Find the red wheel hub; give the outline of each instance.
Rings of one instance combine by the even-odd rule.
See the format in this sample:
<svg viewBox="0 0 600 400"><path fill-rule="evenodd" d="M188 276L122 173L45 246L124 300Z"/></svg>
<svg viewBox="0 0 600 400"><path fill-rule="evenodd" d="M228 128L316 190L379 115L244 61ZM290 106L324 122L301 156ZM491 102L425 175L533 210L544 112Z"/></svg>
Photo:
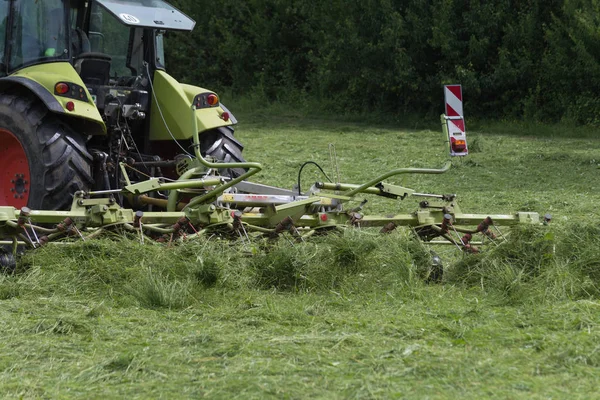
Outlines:
<svg viewBox="0 0 600 400"><path fill-rule="evenodd" d="M30 191L30 172L27 157L22 145L16 137L10 132L0 128L0 205L9 205L19 209L27 205Z"/></svg>

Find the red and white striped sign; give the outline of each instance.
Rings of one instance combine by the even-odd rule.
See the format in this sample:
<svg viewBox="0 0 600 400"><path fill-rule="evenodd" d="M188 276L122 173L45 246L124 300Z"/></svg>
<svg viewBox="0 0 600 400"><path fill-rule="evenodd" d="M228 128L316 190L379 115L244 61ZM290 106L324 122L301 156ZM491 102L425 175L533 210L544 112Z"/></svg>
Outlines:
<svg viewBox="0 0 600 400"><path fill-rule="evenodd" d="M444 89L445 99L445 112L446 116L451 117L464 117L463 110L463 104L462 90L461 85L445 85Z"/></svg>
<svg viewBox="0 0 600 400"><path fill-rule="evenodd" d="M463 98L461 85L444 85L445 107L445 115L448 135L449 137L451 156L460 156L467 155L468 151L466 143L466 135L463 110Z"/></svg>

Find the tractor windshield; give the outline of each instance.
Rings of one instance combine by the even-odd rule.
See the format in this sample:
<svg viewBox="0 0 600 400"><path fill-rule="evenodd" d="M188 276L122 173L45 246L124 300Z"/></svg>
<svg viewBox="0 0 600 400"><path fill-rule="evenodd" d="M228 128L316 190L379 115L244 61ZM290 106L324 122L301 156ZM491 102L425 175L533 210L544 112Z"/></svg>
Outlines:
<svg viewBox="0 0 600 400"><path fill-rule="evenodd" d="M14 16L12 22L12 37L9 64L9 68L13 70L22 66L42 61L52 61L69 58L66 33L66 13L62 0L16 0L14 4Z"/></svg>
<svg viewBox="0 0 600 400"><path fill-rule="evenodd" d="M134 27L144 27L163 30L177 30L190 31L194 28L195 22L180 11L162 0L96 0L100 4L112 14L123 24Z"/></svg>

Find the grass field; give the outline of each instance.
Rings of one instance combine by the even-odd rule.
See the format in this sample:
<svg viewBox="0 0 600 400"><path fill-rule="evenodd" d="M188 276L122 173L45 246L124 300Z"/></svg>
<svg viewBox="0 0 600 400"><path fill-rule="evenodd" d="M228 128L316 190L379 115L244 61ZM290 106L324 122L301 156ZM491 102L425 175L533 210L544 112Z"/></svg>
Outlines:
<svg viewBox="0 0 600 400"><path fill-rule="evenodd" d="M271 247L213 240L171 248L115 238L67 246L50 246L23 257L17 273L0 275L0 398L285 398L432 398L597 398L600 369L600 139L592 129L468 123L471 156L453 162L453 168L445 175L405 177L394 182L428 193L458 193L463 211L476 213L551 212L554 218L550 228L527 227L515 231L506 244L466 258L450 249L440 251L446 262L443 283L426 283L429 252L402 230L380 238L369 230L319 238L293 246L285 240ZM446 158L437 121L400 128L401 122L362 123L347 119L326 119L278 109L237 116L242 120L236 134L246 146L246 159L264 163L265 169L254 181L291 187L296 181L300 164L313 160L332 173L328 145L334 143L343 182L360 183L377 174L400 167L440 167ZM366 213L413 211L415 201L387 202L375 199L368 202ZM323 178L315 168L307 167L302 177L303 188Z"/></svg>

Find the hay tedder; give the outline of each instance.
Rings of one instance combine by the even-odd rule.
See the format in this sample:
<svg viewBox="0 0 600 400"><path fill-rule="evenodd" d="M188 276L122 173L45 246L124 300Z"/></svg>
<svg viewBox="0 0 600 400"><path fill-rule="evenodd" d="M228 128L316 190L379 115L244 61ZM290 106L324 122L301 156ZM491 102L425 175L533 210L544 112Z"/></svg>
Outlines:
<svg viewBox="0 0 600 400"><path fill-rule="evenodd" d="M467 252L477 252L480 244L501 240L503 235L498 226L540 222L538 213L521 212L510 215L467 214L460 211L455 194L428 194L384 182L401 174L442 174L452 166L448 161L441 169L403 168L384 173L362 184L317 182L308 190L276 188L247 180L262 170L262 165L242 159L242 146L233 135L234 116L222 105L214 91L179 83L165 72L163 35L168 30L190 31L195 23L178 10L161 0L12 0L0 5L0 17L5 16L5 42L0 83L0 241L5 249L0 262L7 266L19 247L35 248L54 242L92 239L108 231L130 231L141 241L175 242L189 240L209 234L229 235L247 240L251 235L286 236L300 241L314 234L349 227L379 227L384 234L400 226L410 226L425 243L453 245ZM454 87L446 87L446 113L441 120L451 155L460 156L468 154L462 114L462 93ZM413 213L379 216L364 214L367 194L396 200L419 199L418 206Z"/></svg>

